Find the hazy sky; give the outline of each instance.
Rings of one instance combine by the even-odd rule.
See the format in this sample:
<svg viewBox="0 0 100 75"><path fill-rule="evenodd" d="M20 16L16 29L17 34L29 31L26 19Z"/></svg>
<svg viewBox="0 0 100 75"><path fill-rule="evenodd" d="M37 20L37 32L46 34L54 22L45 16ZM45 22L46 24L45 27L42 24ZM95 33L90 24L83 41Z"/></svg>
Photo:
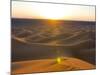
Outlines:
<svg viewBox="0 0 100 75"><path fill-rule="evenodd" d="M27 18L42 19L54 19L69 20L80 20L91 21L95 21L95 7L93 6L88 6L72 5L57 4L43 3L27 2L23 2L13 1L12 4L12 17L15 18Z"/></svg>

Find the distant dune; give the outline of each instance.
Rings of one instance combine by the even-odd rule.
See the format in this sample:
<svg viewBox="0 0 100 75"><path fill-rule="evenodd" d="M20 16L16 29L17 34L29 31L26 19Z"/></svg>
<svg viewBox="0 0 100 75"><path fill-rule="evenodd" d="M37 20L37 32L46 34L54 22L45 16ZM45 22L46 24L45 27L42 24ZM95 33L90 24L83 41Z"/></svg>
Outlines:
<svg viewBox="0 0 100 75"><path fill-rule="evenodd" d="M57 63L56 59L48 59L34 60L27 61L13 62L12 65L12 74L16 74L29 73L45 72L49 72L60 71L69 71L82 70L95 69L95 66L86 62L79 59L73 58L67 58L63 57L61 63Z"/></svg>

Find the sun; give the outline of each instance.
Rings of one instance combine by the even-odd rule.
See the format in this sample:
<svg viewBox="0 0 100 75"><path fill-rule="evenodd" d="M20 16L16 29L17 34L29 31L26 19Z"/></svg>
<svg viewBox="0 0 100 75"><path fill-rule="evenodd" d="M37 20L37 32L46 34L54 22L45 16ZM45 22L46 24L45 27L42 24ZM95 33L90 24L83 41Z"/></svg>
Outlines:
<svg viewBox="0 0 100 75"><path fill-rule="evenodd" d="M47 13L43 14L44 16L45 17L49 19L60 19L65 15L63 14L58 11L54 11L52 12L48 11Z"/></svg>
<svg viewBox="0 0 100 75"><path fill-rule="evenodd" d="M66 13L65 9L59 6L48 6L50 7L46 7L42 8L41 13L42 17L48 19L60 19L65 18L63 17L67 14Z"/></svg>

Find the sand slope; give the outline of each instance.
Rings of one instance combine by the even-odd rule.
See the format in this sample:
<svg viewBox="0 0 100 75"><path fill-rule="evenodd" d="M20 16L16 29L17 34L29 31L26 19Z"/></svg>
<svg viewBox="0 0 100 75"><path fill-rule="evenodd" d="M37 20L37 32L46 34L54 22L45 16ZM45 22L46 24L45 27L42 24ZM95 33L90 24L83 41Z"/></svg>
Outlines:
<svg viewBox="0 0 100 75"><path fill-rule="evenodd" d="M79 59L73 58L62 58L62 59L61 63L56 63L58 62L54 59L48 59L34 60L27 61L13 62L12 65L12 74L28 73L33 73L42 72L46 72L61 71L69 71L74 70L72 71L77 70L82 70L91 69L95 69L95 66L91 64L86 62Z"/></svg>

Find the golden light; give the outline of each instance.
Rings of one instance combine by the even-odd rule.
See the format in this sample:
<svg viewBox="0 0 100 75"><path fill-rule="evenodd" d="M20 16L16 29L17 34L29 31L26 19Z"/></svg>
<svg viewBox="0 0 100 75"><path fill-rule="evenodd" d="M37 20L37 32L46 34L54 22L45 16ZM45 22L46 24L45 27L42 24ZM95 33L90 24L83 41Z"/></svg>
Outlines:
<svg viewBox="0 0 100 75"><path fill-rule="evenodd" d="M55 19L53 20L57 19L61 19L65 17L66 13L66 11L63 7L59 6L55 6L51 5L52 6L43 7L41 10L41 16L48 19Z"/></svg>
<svg viewBox="0 0 100 75"><path fill-rule="evenodd" d="M56 59L58 64L60 64L62 60L61 59L59 56L57 59Z"/></svg>

